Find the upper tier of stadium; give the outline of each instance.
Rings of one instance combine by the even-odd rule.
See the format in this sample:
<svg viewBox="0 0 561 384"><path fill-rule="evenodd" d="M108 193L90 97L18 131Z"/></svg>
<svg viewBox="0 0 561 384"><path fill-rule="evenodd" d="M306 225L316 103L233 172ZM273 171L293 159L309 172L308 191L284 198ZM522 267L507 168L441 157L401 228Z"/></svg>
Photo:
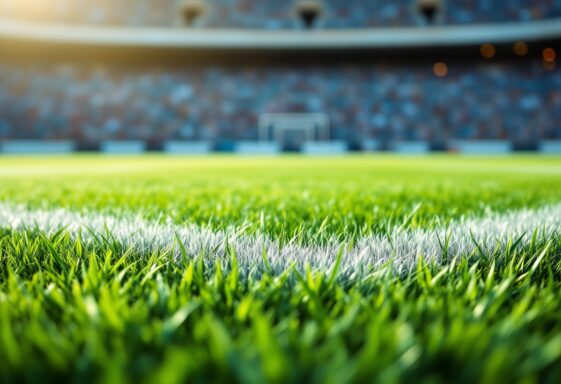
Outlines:
<svg viewBox="0 0 561 384"><path fill-rule="evenodd" d="M0 0L0 18L15 20L38 21L58 24L111 26L225 28L280 30L289 29L339 29L436 25L455 25L534 21L561 17L561 0L510 0L506 1L486 0L292 0L285 1L273 0L49 0Z"/></svg>

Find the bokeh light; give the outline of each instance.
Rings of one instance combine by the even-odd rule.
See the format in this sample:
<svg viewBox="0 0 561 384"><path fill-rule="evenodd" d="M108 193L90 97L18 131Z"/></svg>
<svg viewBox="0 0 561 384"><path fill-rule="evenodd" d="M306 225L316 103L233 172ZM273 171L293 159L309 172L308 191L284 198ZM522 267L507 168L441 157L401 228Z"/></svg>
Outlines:
<svg viewBox="0 0 561 384"><path fill-rule="evenodd" d="M550 63L554 63L556 59L556 53L554 49L550 48L547 48L543 50L543 60L546 62Z"/></svg>
<svg viewBox="0 0 561 384"><path fill-rule="evenodd" d="M445 77L448 73L448 67L445 63L441 62L438 62L434 64L433 69L434 74L439 77Z"/></svg>
<svg viewBox="0 0 561 384"><path fill-rule="evenodd" d="M513 51L516 55L520 56L524 56L527 54L528 54L529 49L527 44L525 42L519 41L521 42L516 42L513 46Z"/></svg>
<svg viewBox="0 0 561 384"><path fill-rule="evenodd" d="M488 59L493 58L496 54L496 49L494 45L490 44L483 44L480 48L480 52L481 56Z"/></svg>

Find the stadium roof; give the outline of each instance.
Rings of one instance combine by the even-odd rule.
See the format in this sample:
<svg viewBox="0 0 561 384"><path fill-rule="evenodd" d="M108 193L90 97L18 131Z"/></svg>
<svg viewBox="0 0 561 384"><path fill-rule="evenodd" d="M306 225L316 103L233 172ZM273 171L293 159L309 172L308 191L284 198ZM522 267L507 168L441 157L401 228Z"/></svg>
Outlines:
<svg viewBox="0 0 561 384"><path fill-rule="evenodd" d="M264 49L268 50L297 49L307 50L314 49L367 49L408 48L479 45L485 43L504 44L522 40L527 41L553 40L561 38L561 20L555 19L522 23L508 23L453 26L356 29L350 30L316 30L312 31L296 30L277 31L261 30L216 30L194 29L66 26L0 19L0 39L70 44L109 46L188 48L217 49Z"/></svg>

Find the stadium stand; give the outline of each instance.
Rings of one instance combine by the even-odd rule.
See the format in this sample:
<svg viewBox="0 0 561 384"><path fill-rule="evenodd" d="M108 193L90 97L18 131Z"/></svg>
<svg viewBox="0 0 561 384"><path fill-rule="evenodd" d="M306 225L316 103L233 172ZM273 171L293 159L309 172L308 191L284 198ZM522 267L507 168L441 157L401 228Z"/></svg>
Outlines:
<svg viewBox="0 0 561 384"><path fill-rule="evenodd" d="M41 151L37 143L46 143L45 152L70 148L134 153L157 150L182 154L203 154L215 149L243 153L275 153L281 150L335 153L359 149L368 151L395 150L406 154L447 149L465 153L503 153L513 149L557 152L561 138L561 73L557 65L561 35L561 0L510 0L506 2L487 0L298 0L281 2L273 0L50 0L0 0L0 138L5 152ZM269 132L263 140L263 117L288 115L289 121L314 116L325 117L327 136L319 134L310 143L310 129L288 126L284 134ZM25 50L43 52L29 60L10 59ZM137 59L163 56L156 66ZM123 50L121 59L112 61L110 52ZM219 53L219 60L197 59ZM335 53L342 59L322 61ZM135 60L128 54L142 52ZM70 147L60 147L61 142L71 143ZM443 55L451 61L440 62Z"/></svg>
<svg viewBox="0 0 561 384"><path fill-rule="evenodd" d="M324 0L311 1L307 0L280 1L276 0L186 0L53 0L49 1L35 0L0 0L0 17L73 24L133 26L138 27L154 26L165 27L237 28L276 30L296 28L324 28L337 29L408 26L440 24L466 24L529 21L561 17L561 0L510 0L506 1L480 0Z"/></svg>
<svg viewBox="0 0 561 384"><path fill-rule="evenodd" d="M331 125L330 139L359 146L372 140L383 143L420 141L432 143L440 143L455 140L503 140L529 142L561 139L561 71L544 68L543 62L524 60L517 63L480 63L476 64L450 63L445 77L436 76L431 65L381 63L374 65L322 66L304 67L186 67L178 69L138 69L113 66L0 65L0 138L7 140L29 139L72 140L83 143L99 143L109 140L139 140L149 143L163 143L169 140L215 142L219 140L244 141L259 141L259 116L268 113L322 113L328 117Z"/></svg>

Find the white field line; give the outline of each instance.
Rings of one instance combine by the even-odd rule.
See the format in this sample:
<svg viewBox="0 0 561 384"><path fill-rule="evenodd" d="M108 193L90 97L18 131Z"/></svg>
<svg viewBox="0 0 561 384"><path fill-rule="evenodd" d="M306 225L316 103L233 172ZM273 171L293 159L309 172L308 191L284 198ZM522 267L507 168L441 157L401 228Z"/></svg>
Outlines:
<svg viewBox="0 0 561 384"><path fill-rule="evenodd" d="M90 231L99 235L111 234L112 238L123 245L144 253L159 250L172 252L175 257L181 257L181 251L177 244L180 240L190 258L203 254L208 264L221 260L227 263L231 258L226 249L227 245L235 249L241 272L245 274L264 267L263 253L265 249L270 266L276 272L282 272L294 264L299 269L303 270L308 262L313 270L328 270L333 267L341 245L334 242L327 246L315 246L287 245L280 247L277 242L257 236L236 236L234 232L230 233L202 228L192 225L159 224L136 217L118 217L96 214L81 214L62 209L46 210L29 210L23 207L0 203L0 227L15 230L35 229L50 234L64 228L73 235L81 234L84 240L91 242L94 238ZM346 248L339 270L341 276L349 278L358 277L389 261L400 270L407 270L415 267L420 257L437 262L444 262L453 258L477 254L480 250L491 253L507 246L509 242L523 236L520 246L530 243L534 230L538 231L541 239L561 232L561 204L535 210L524 210L501 215L493 214L483 218L462 220L440 230L396 230L388 236L376 236L364 238L356 242L352 248ZM447 251L443 250L443 243L447 243Z"/></svg>

